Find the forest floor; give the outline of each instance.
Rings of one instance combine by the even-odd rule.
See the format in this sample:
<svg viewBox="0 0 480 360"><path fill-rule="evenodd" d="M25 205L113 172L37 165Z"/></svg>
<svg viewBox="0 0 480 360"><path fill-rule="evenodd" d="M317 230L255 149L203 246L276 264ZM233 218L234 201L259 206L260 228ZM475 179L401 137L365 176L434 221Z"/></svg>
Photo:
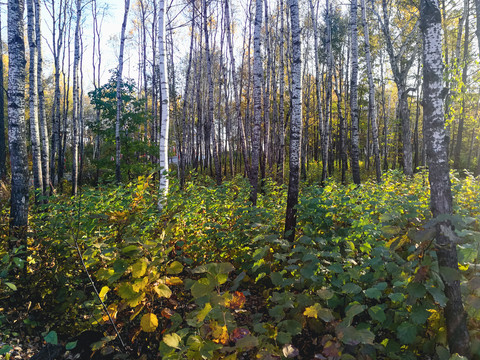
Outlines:
<svg viewBox="0 0 480 360"><path fill-rule="evenodd" d="M161 213L156 210L156 186L150 178L143 178L122 187L83 188L77 199L57 194L46 204L31 209L28 243L7 250L8 207L0 206L0 290L0 359L26 359L47 345L52 349L62 349L63 357L91 358L180 359L405 359L428 358L449 359L443 311L446 301L440 275L461 279L465 307L468 313L473 354L480 357L480 282L477 275L480 232L480 183L471 176L452 176L455 214L450 217L459 239L460 272L451 274L437 265L430 214L427 174L422 172L410 180L393 171L386 174L383 184L367 182L359 187L330 182L321 187L310 181L302 185L298 210L297 236L295 242L287 242L282 236L287 187L265 180L256 208L249 205L249 182L239 177L217 186L208 178L197 177L180 192L174 178L167 202Z"/></svg>

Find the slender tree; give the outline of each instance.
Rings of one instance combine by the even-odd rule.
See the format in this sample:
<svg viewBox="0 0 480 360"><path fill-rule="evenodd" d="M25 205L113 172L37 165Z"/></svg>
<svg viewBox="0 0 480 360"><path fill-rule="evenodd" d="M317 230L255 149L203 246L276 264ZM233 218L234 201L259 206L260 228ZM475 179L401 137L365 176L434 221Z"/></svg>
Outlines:
<svg viewBox="0 0 480 360"><path fill-rule="evenodd" d="M35 201L38 202L38 197L43 191L43 180L41 159L40 130L38 118L37 85L37 64L36 60L37 54L37 48L35 32L35 20L33 0L27 0L27 33L29 48L29 111L30 131L32 154L32 166L34 182L35 196Z"/></svg>
<svg viewBox="0 0 480 360"><path fill-rule="evenodd" d="M448 146L445 129L443 72L441 11L437 0L421 0L420 17L423 42L423 110L424 132L429 170L429 176L431 200L431 210L434 217L452 214L452 197L447 150ZM444 311L446 320L448 341L451 354L457 353L466 357L470 357L469 338L465 312L463 306L459 280L454 279L450 276L442 276L448 301ZM436 230L436 237L437 253L440 269L448 268L458 272L458 261L453 229L450 221L445 218L437 221Z"/></svg>
<svg viewBox="0 0 480 360"><path fill-rule="evenodd" d="M3 42L0 33L0 181L6 181L7 174L6 161L6 148L5 125L4 102L5 89L4 88L4 75L3 52ZM1 28L1 13L0 15L0 30Z"/></svg>
<svg viewBox="0 0 480 360"><path fill-rule="evenodd" d="M8 49L9 59L8 82L8 136L10 155L11 171L12 175L11 186L10 230L12 238L25 239L28 221L29 192L28 185L29 180L28 171L27 138L27 133L25 117L25 69L26 63L25 56L24 33L24 22L23 18L24 10L24 0L8 0Z"/></svg>
<svg viewBox="0 0 480 360"><path fill-rule="evenodd" d="M41 157L43 181L43 195L48 197L50 184L50 149L48 133L48 127L45 109L45 98L43 82L43 61L42 44L41 21L41 11L40 0L34 0L35 24L35 29L37 52L37 67L36 71L37 77L38 114L41 145Z"/></svg>
<svg viewBox="0 0 480 360"><path fill-rule="evenodd" d="M72 195L77 195L78 187L79 161L79 87L79 74L78 76L80 57L80 34L81 30L80 28L82 13L82 0L76 0L76 24L75 28L74 51L73 74L73 92L72 129L73 127L72 136Z"/></svg>
<svg viewBox="0 0 480 360"><path fill-rule="evenodd" d="M365 0L361 0L362 8L362 18L364 35L365 49L365 53L369 86L369 100L368 117L372 127L372 138L375 163L376 176L377 182L381 182L381 168L379 147L378 134L377 111L375 97L375 86L373 77L371 53L370 49L369 30L366 15L366 11Z"/></svg>
<svg viewBox="0 0 480 360"><path fill-rule="evenodd" d="M287 197L286 217L285 224L285 235L291 241L295 239L296 216L296 206L298 202L301 141L302 133L302 106L301 49L299 11L298 0L289 0L290 9L292 40L292 58L291 72L292 82L292 111L290 129L290 147L289 170L289 181Z"/></svg>
<svg viewBox="0 0 480 360"><path fill-rule="evenodd" d="M359 158L359 120L358 97L358 46L357 9L357 0L351 0L350 17L351 49L351 68L350 91L351 128L351 160L352 174L354 183L358 185L361 181L360 177Z"/></svg>
<svg viewBox="0 0 480 360"><path fill-rule="evenodd" d="M159 57L159 74L161 101L161 120L159 144L159 165L161 170L159 185L159 196L158 207L160 211L163 207L163 204L168 193L168 178L167 174L168 168L169 116L168 78L166 52L166 35L165 31L166 25L165 21L166 15L165 0L160 0L158 12L158 35Z"/></svg>
<svg viewBox="0 0 480 360"><path fill-rule="evenodd" d="M263 0L256 0L256 8L254 28L254 55L253 74L254 80L253 89L254 111L254 120L252 132L252 162L250 183L251 185L251 192L250 199L254 205L256 205L257 197L260 150L261 123L262 111L262 85L263 73L260 46L260 41L262 21L262 5Z"/></svg>
<svg viewBox="0 0 480 360"><path fill-rule="evenodd" d="M121 182L121 144L120 135L121 127L122 105L121 89L122 87L122 77L123 69L125 40L126 36L126 30L128 15L130 4L130 0L125 0L125 7L124 14L121 31L120 42L119 63L117 73L117 85L116 90L117 94L116 97L117 101L115 131L116 155L115 170L117 184Z"/></svg>

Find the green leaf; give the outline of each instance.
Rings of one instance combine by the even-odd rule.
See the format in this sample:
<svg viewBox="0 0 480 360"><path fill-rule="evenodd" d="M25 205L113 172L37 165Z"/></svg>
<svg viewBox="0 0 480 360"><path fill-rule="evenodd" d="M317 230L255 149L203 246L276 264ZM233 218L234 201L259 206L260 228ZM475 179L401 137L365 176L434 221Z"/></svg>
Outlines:
<svg viewBox="0 0 480 360"><path fill-rule="evenodd" d="M270 276L272 282L274 286L281 287L283 286L283 277L282 273L278 272L272 272Z"/></svg>
<svg viewBox="0 0 480 360"><path fill-rule="evenodd" d="M286 344L291 343L292 337L289 333L283 332L282 333L281 331L277 333L276 340L281 344Z"/></svg>
<svg viewBox="0 0 480 360"><path fill-rule="evenodd" d="M284 321L283 321L278 324L278 328L288 333L293 336L301 334L302 330L303 327L301 323L295 320L286 320Z"/></svg>
<svg viewBox="0 0 480 360"><path fill-rule="evenodd" d="M255 336L249 335L246 336L238 340L237 341L235 347L238 349L250 349L258 346L259 344L258 340Z"/></svg>
<svg viewBox="0 0 480 360"><path fill-rule="evenodd" d="M444 293L441 289L434 287L428 287L427 290L433 297L436 302L441 306L443 307L446 306L447 300L448 300Z"/></svg>
<svg viewBox="0 0 480 360"><path fill-rule="evenodd" d="M5 282L5 285L9 287L11 290L16 291L17 289L16 285L10 282Z"/></svg>
<svg viewBox="0 0 480 360"><path fill-rule="evenodd" d="M68 342L65 347L67 351L68 350L71 350L75 348L77 344L77 341L72 341L74 342Z"/></svg>
<svg viewBox="0 0 480 360"><path fill-rule="evenodd" d="M0 348L0 355L4 355L10 351L13 350L13 347L9 345L5 345Z"/></svg>
<svg viewBox="0 0 480 360"><path fill-rule="evenodd" d="M132 267L131 273L133 278L139 278L145 275L147 268L147 262L143 259L142 259L133 264Z"/></svg>
<svg viewBox="0 0 480 360"><path fill-rule="evenodd" d="M407 344L412 344L415 340L417 333L417 328L418 327L413 324L407 322L403 322L405 323L400 324L397 329L397 337L402 343Z"/></svg>
<svg viewBox="0 0 480 360"><path fill-rule="evenodd" d="M375 335L367 329L362 329L358 330L352 326L348 326L339 332L339 336L344 344L351 345L357 345L361 343L366 344L373 344L374 338L375 340Z"/></svg>
<svg viewBox="0 0 480 360"><path fill-rule="evenodd" d="M121 250L123 254L127 255L128 256L132 256L136 254L136 253L142 249L137 246L132 244L125 247Z"/></svg>
<svg viewBox="0 0 480 360"><path fill-rule="evenodd" d="M372 288L368 288L370 289L365 290L365 296L368 298L379 300L382 294L382 292L378 289L374 287Z"/></svg>
<svg viewBox="0 0 480 360"><path fill-rule="evenodd" d="M166 285L164 284L160 284L156 286L155 285L154 289L158 296L161 297L170 298L172 294L172 292L170 288Z"/></svg>
<svg viewBox="0 0 480 360"><path fill-rule="evenodd" d="M424 324L430 316L431 314L430 312L420 305L417 305L412 308L412 311L410 317L414 324L420 325Z"/></svg>
<svg viewBox="0 0 480 360"><path fill-rule="evenodd" d="M317 291L317 295L322 299L324 300L328 300L332 298L334 296L334 292L328 289L321 289Z"/></svg>
<svg viewBox="0 0 480 360"><path fill-rule="evenodd" d="M368 312L373 320L380 322L378 323L382 323L386 320L386 316L384 311L382 307L378 305L376 305L368 309Z"/></svg>
<svg viewBox="0 0 480 360"><path fill-rule="evenodd" d="M361 287L356 284L352 283L346 283L342 288L343 292L351 294L357 294L361 292Z"/></svg>
<svg viewBox="0 0 480 360"><path fill-rule="evenodd" d="M421 283L416 282L412 282L408 284L406 289L408 294L413 297L416 298L421 298L425 296L426 292L425 286Z"/></svg>
<svg viewBox="0 0 480 360"><path fill-rule="evenodd" d="M166 270L167 274L173 275L180 274L183 270L184 266L178 261L172 261L174 262L170 263Z"/></svg>
<svg viewBox="0 0 480 360"><path fill-rule="evenodd" d="M387 296L394 302L402 302L405 298L404 294L396 292L397 293L392 293Z"/></svg>
<svg viewBox="0 0 480 360"><path fill-rule="evenodd" d="M215 286L215 284L211 282L208 278L202 278L197 281L195 281L195 282L191 288L191 292L193 297L195 298L199 298L209 294L214 290Z"/></svg>
<svg viewBox="0 0 480 360"><path fill-rule="evenodd" d="M461 275L458 269L450 268L451 267L440 266L439 269L441 275L444 280L448 282L458 281L461 279Z"/></svg>
<svg viewBox="0 0 480 360"><path fill-rule="evenodd" d="M358 304L353 304L346 312L346 317L352 319L353 319L353 317L359 314L365 310L367 306Z"/></svg>
<svg viewBox="0 0 480 360"><path fill-rule="evenodd" d="M58 340L57 333L54 331L50 331L45 337L44 335L44 339L46 343L54 345L58 345Z"/></svg>
<svg viewBox="0 0 480 360"><path fill-rule="evenodd" d="M179 345L181 341L181 337L177 334L176 333L172 333L170 334L166 334L163 338L163 342L170 347L178 349L180 349Z"/></svg>

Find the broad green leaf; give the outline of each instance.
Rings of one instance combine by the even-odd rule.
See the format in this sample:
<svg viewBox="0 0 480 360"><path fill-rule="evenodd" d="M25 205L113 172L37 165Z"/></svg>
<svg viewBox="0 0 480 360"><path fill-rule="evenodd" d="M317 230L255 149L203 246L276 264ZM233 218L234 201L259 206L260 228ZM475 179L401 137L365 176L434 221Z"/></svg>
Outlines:
<svg viewBox="0 0 480 360"><path fill-rule="evenodd" d="M12 350L13 350L13 347L9 345L5 345L0 348L0 355L3 355L7 353Z"/></svg>
<svg viewBox="0 0 480 360"><path fill-rule="evenodd" d="M139 278L145 275L147 268L147 262L143 259L142 259L133 264L132 267L131 273L133 278Z"/></svg>
<svg viewBox="0 0 480 360"><path fill-rule="evenodd" d="M167 274L173 275L180 274L183 270L184 267L183 266L179 261L173 261L173 262L169 264L166 270L167 272Z"/></svg>
<svg viewBox="0 0 480 360"><path fill-rule="evenodd" d="M5 285L9 287L11 290L16 291L17 289L16 285L10 282L5 282Z"/></svg>
<svg viewBox="0 0 480 360"><path fill-rule="evenodd" d="M358 330L352 326L348 326L339 332L339 336L344 344L351 345L357 345L361 343L364 344L373 344L375 336L372 332L367 329L362 329Z"/></svg>
<svg viewBox="0 0 480 360"><path fill-rule="evenodd" d="M378 305L376 305L368 309L368 312L373 320L380 322L378 323L382 323L386 320L386 316L384 311L382 307Z"/></svg>
<svg viewBox="0 0 480 360"><path fill-rule="evenodd" d="M361 287L356 284L352 283L346 283L342 288L343 292L351 294L357 294L362 290Z"/></svg>
<svg viewBox="0 0 480 360"><path fill-rule="evenodd" d="M215 284L211 282L209 278L202 278L197 281L196 280L193 286L192 285L191 292L193 297L196 298L202 297L211 293L212 293L215 287Z"/></svg>
<svg viewBox="0 0 480 360"><path fill-rule="evenodd" d="M301 334L302 330L303 327L301 323L295 320L284 320L278 324L278 328L292 335L297 335Z"/></svg>
<svg viewBox="0 0 480 360"><path fill-rule="evenodd" d="M280 287L283 286L283 277L282 273L278 272L272 272L270 276L272 282L274 286Z"/></svg>
<svg viewBox="0 0 480 360"><path fill-rule="evenodd" d="M290 334L286 332L279 331L277 334L276 339L280 344L286 344L291 343L292 338L291 334Z"/></svg>
<svg viewBox="0 0 480 360"><path fill-rule="evenodd" d="M332 298L334 296L334 292L328 289L321 289L317 291L317 295L322 299L324 300L328 300Z"/></svg>
<svg viewBox="0 0 480 360"><path fill-rule="evenodd" d="M126 300L131 299L137 296L138 295L138 291L135 291L133 285L129 283L122 283L118 288L118 293L121 298Z"/></svg>
<svg viewBox="0 0 480 360"><path fill-rule="evenodd" d="M402 302L405 298L404 294L396 292L397 293L392 293L387 296L393 301L396 302Z"/></svg>
<svg viewBox="0 0 480 360"><path fill-rule="evenodd" d="M370 288L366 290L365 291L365 296L368 298L379 300L382 294L382 293L378 288L372 287L374 288Z"/></svg>
<svg viewBox="0 0 480 360"><path fill-rule="evenodd" d="M75 348L77 344L77 341L72 341L74 342L70 342L65 345L66 350L71 350Z"/></svg>
<svg viewBox="0 0 480 360"><path fill-rule="evenodd" d="M408 322L404 322L398 326L397 331L397 337L402 343L406 344L410 344L414 342L417 334L417 326Z"/></svg>
<svg viewBox="0 0 480 360"><path fill-rule="evenodd" d="M407 293L411 296L415 298L421 298L425 296L426 292L425 286L421 283L416 282L412 282L407 285Z"/></svg>
<svg viewBox="0 0 480 360"><path fill-rule="evenodd" d="M428 287L427 290L433 297L436 302L441 306L443 307L446 306L447 300L447 299L444 293L441 289L434 287Z"/></svg>
<svg viewBox="0 0 480 360"><path fill-rule="evenodd" d="M172 333L170 334L166 334L163 338L163 342L167 345L173 348L180 349L179 345L181 341L181 337L177 334L176 333Z"/></svg>
<svg viewBox="0 0 480 360"><path fill-rule="evenodd" d="M443 279L449 282L457 281L461 279L461 275L458 269L454 269L449 267L442 266L438 268Z"/></svg>
<svg viewBox="0 0 480 360"><path fill-rule="evenodd" d="M57 333L54 331L50 331L44 338L45 342L49 344L56 345L58 344L58 340Z"/></svg>
<svg viewBox="0 0 480 360"><path fill-rule="evenodd" d="M346 312L346 317L352 319L353 319L353 317L359 314L365 310L367 306L358 304L353 304Z"/></svg>
<svg viewBox="0 0 480 360"><path fill-rule="evenodd" d="M142 316L140 324L141 327L144 332L151 332L155 331L158 326L158 319L156 315L152 313L147 313Z"/></svg>
<svg viewBox="0 0 480 360"><path fill-rule="evenodd" d="M238 349L250 349L258 346L259 344L258 340L255 336L249 335L246 336L236 341L236 343L235 347Z"/></svg>
<svg viewBox="0 0 480 360"><path fill-rule="evenodd" d="M164 284L160 284L156 286L155 285L154 289L158 296L161 297L170 298L172 294L172 292L170 288L166 285Z"/></svg>
<svg viewBox="0 0 480 360"><path fill-rule="evenodd" d="M431 314L429 311L420 305L415 305L412 309L410 316L411 319L415 324L420 325L424 324L430 316Z"/></svg>

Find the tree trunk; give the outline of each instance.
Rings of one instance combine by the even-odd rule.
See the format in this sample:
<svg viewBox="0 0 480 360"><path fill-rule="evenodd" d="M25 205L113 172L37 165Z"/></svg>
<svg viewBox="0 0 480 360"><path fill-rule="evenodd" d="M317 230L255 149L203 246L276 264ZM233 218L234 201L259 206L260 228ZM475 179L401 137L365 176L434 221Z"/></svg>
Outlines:
<svg viewBox="0 0 480 360"><path fill-rule="evenodd" d="M470 28L469 23L469 1L467 0L465 2L465 8L464 12L465 16L465 31L463 60L462 79L461 95L462 97L462 111L459 120L457 134L456 144L454 152L454 168L459 169L461 168L461 155L463 136L464 125L466 113L466 94L468 69L469 57L469 32Z"/></svg>
<svg viewBox="0 0 480 360"><path fill-rule="evenodd" d="M429 177L431 192L431 210L434 217L452 214L452 198L447 151L448 144L446 139L443 97L443 77L441 12L437 0L422 0L420 10L421 27L423 39L423 94L424 132L429 170ZM457 353L468 358L470 356L469 339L465 312L463 307L459 280L454 280L444 276L445 291L448 301L444 311L446 320L448 340L451 354ZM436 227L437 233L436 240L438 262L441 270L444 266L458 272L458 261L452 226L449 220L438 220Z"/></svg>
<svg viewBox="0 0 480 360"><path fill-rule="evenodd" d="M39 0L34 0L35 8L35 28L37 51L37 80L38 102L38 115L40 132L42 165L43 185L43 195L48 197L50 188L50 149L48 133L48 127L45 110L45 99L43 83L43 64L42 45L41 22L41 16L40 14L41 8Z"/></svg>
<svg viewBox="0 0 480 360"><path fill-rule="evenodd" d="M369 85L369 106L368 113L369 121L372 127L372 135L373 149L375 161L375 165L376 175L377 182L381 182L381 168L379 148L378 134L377 115L377 111L375 97L375 87L374 83L372 67L372 63L370 51L369 30L366 15L366 11L365 0L361 0L362 2L362 15L364 35L365 45L365 52L367 69L367 73Z"/></svg>
<svg viewBox="0 0 480 360"><path fill-rule="evenodd" d="M6 147L5 124L4 101L5 90L4 85L4 75L3 52L3 42L0 35L0 181L6 181L7 172L6 163ZM0 30L1 28L1 14L0 16Z"/></svg>
<svg viewBox="0 0 480 360"><path fill-rule="evenodd" d="M39 197L43 191L43 180L41 155L40 132L38 117L37 88L36 60L37 48L35 38L35 21L33 0L27 0L27 33L29 48L29 111L30 131L32 154L32 169L34 181L35 201L38 204Z"/></svg>
<svg viewBox="0 0 480 360"><path fill-rule="evenodd" d="M117 101L115 131L116 154L116 158L115 169L116 179L117 183L121 183L121 143L120 134L121 130L122 102L121 92L122 88L122 81L124 51L125 41L126 35L125 34L127 23L129 8L130 4L130 0L125 0L125 6L124 15L121 32L120 43L119 62L117 74L117 85L116 89L117 93Z"/></svg>
<svg viewBox="0 0 480 360"><path fill-rule="evenodd" d="M28 221L28 206L29 206L27 136L25 116L25 69L26 63L25 56L24 33L24 22L23 18L24 8L24 0L8 0L8 48L9 60L8 83L8 136L12 177L11 184L10 234L14 238L26 240Z"/></svg>
<svg viewBox="0 0 480 360"><path fill-rule="evenodd" d="M351 163L353 180L355 184L359 185L361 181L360 177L359 158L359 120L358 97L358 39L357 16L357 0L352 0L351 5L350 22L351 44L351 68L350 91L351 126Z"/></svg>
<svg viewBox="0 0 480 360"><path fill-rule="evenodd" d="M292 64L291 68L292 88L292 112L290 128L290 147L289 170L289 180L287 198L286 216L285 225L285 236L291 241L295 239L296 216L297 210L295 208L298 202L299 182L299 173L302 127L302 104L301 51L299 12L298 0L289 0L291 21L292 41Z"/></svg>
<svg viewBox="0 0 480 360"><path fill-rule="evenodd" d="M165 21L166 15L165 0L160 0L158 14L158 35L159 57L159 75L161 99L161 120L159 144L159 164L160 168L159 191L158 209L161 210L168 194L168 178L167 174L168 170L168 154L169 132L169 108L168 85L167 60L166 57L166 25Z"/></svg>
<svg viewBox="0 0 480 360"><path fill-rule="evenodd" d="M80 27L82 12L81 14L82 7L81 0L76 0L76 24L74 46L73 78L72 94L73 98L72 121L73 132L72 137L72 196L77 196L78 186L79 158L79 119L78 115L79 103L79 79L78 75L80 56Z"/></svg>
<svg viewBox="0 0 480 360"><path fill-rule="evenodd" d="M253 90L254 112L254 122L252 132L252 162L250 183L251 185L251 190L250 199L255 207L257 199L259 162L260 154L261 119L262 113L262 81L263 75L262 62L260 48L260 35L262 23L262 4L263 0L256 0L256 9L254 29L254 54L253 75L254 79Z"/></svg>

